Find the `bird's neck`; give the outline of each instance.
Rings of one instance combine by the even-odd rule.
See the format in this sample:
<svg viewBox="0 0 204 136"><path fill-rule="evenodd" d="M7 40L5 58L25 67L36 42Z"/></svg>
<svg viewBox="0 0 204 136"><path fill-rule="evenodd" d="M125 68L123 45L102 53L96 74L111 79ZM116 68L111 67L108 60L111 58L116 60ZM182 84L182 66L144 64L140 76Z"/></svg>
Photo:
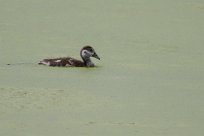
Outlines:
<svg viewBox="0 0 204 136"><path fill-rule="evenodd" d="M90 57L84 57L86 58L82 58L84 62L85 66L90 67L94 67L94 63L91 61Z"/></svg>

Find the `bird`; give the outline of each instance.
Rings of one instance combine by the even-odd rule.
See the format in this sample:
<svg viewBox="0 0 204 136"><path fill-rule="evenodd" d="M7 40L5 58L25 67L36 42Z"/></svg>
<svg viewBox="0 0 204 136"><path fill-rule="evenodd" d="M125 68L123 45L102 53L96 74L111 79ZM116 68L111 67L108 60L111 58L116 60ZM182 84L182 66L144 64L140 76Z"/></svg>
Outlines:
<svg viewBox="0 0 204 136"><path fill-rule="evenodd" d="M71 57L62 57L58 58L44 59L42 60L37 64L42 65L43 65L55 67L95 67L95 64L91 61L91 57L93 57L99 60L100 60L100 58L95 51L94 48L88 45L87 45L83 47L82 48L80 52L80 55L82 59L83 60L79 60Z"/></svg>

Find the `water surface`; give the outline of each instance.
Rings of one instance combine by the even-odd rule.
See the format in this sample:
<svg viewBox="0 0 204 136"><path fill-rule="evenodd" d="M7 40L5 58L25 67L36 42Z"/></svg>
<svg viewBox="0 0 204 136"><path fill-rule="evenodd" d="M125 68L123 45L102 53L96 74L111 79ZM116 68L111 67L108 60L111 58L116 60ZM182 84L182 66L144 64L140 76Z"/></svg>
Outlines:
<svg viewBox="0 0 204 136"><path fill-rule="evenodd" d="M125 136L133 136L137 135L144 136L193 136L203 136L204 118L204 95L203 91L204 73L203 53L204 47L204 2L200 0L189 0L167 1L159 0L154 1L146 0L117 0L107 1L91 0L87 1L77 0L73 1L57 0L39 0L31 1L25 0L11 1L1 0L0 9L0 118L0 135L33 136L54 136L58 135L63 136L71 135L78 136ZM101 61L93 59L97 68L61 68L41 66L37 65L38 61L47 57L71 56L80 59L79 51L82 46L87 44L92 45L101 57Z"/></svg>

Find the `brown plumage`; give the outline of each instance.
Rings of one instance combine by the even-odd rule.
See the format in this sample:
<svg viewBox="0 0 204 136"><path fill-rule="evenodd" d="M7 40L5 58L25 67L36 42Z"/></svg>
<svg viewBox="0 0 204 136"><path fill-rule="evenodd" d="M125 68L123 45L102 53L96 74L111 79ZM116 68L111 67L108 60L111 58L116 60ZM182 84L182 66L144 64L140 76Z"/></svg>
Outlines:
<svg viewBox="0 0 204 136"><path fill-rule="evenodd" d="M82 60L83 61L79 60L69 57L56 58L50 59L45 59L39 62L38 64L40 64L50 66L67 67L93 67L95 66L93 62L91 61L90 57L94 57L100 60L100 59L93 48L90 46L86 46L82 48L80 52L80 55L82 59Z"/></svg>

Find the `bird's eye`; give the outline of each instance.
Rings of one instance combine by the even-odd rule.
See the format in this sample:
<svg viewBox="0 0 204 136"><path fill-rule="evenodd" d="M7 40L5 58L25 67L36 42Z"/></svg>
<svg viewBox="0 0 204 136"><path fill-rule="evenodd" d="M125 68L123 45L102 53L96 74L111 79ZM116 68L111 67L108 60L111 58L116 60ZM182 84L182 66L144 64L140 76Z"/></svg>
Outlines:
<svg viewBox="0 0 204 136"><path fill-rule="evenodd" d="M93 50L94 49L90 48L90 52L93 52Z"/></svg>

